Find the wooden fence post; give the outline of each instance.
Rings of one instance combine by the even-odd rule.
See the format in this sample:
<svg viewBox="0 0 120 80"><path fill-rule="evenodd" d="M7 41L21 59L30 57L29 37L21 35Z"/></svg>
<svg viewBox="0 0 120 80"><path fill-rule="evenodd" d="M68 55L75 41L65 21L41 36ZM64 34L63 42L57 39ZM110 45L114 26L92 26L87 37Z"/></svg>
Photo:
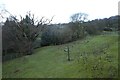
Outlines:
<svg viewBox="0 0 120 80"><path fill-rule="evenodd" d="M70 58L70 51L69 47L70 46L66 47L67 48L63 51L67 52L67 57L68 61L72 60Z"/></svg>

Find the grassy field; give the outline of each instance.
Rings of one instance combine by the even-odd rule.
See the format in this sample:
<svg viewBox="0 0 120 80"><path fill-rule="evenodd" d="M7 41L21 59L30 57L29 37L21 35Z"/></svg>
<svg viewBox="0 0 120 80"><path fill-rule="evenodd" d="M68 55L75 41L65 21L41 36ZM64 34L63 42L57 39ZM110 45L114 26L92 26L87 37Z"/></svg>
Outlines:
<svg viewBox="0 0 120 80"><path fill-rule="evenodd" d="M114 78L118 77L118 35L115 33L106 33L108 34L93 36L89 36L84 39L76 41L66 44L54 46L49 46L41 48L39 48L35 50L33 55L27 56L8 61L3 63L3 78L94 78L92 77L99 78ZM67 54L64 50L66 46L69 46L70 48L70 55L71 61L68 61L67 58Z"/></svg>

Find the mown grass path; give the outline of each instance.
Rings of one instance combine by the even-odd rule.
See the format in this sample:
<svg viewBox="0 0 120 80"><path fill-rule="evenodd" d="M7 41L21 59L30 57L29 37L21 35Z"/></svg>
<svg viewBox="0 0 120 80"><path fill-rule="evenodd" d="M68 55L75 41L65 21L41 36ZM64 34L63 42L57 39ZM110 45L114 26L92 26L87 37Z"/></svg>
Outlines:
<svg viewBox="0 0 120 80"><path fill-rule="evenodd" d="M94 78L92 77L101 78L108 78L117 77L118 75L118 35L114 33L109 33L111 34L97 35L99 36L86 37L85 39L81 40L75 41L71 43L61 45L53 46L49 46L41 48L39 48L34 51L35 53L35 54L28 56L26 56L12 60L8 61L3 63L3 78ZM68 46L70 47L70 51L71 61L67 61L67 55L65 51L64 53L64 50L66 46Z"/></svg>

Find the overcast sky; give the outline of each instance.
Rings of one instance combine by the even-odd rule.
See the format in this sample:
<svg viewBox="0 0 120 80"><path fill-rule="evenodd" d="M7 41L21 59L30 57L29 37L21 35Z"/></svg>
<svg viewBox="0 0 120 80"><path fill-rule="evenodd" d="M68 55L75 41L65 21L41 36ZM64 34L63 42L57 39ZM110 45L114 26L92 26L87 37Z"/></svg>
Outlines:
<svg viewBox="0 0 120 80"><path fill-rule="evenodd" d="M86 13L90 16L88 16L88 20L90 20L102 18L107 18L111 16L114 16L118 14L118 4L119 0L0 0L0 8L5 8L7 10L12 14L17 16L21 15L23 16L29 11L31 11L31 13L35 14L36 17L41 18L42 16L46 16L45 17L50 19L53 15L54 17L52 23L65 23L70 21L70 16L75 13L82 12L82 13Z"/></svg>

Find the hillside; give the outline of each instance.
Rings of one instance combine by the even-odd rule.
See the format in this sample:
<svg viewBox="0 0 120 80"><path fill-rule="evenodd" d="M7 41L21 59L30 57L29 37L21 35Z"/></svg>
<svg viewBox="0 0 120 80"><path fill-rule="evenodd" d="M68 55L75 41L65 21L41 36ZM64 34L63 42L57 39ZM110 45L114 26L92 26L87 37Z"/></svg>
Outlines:
<svg viewBox="0 0 120 80"><path fill-rule="evenodd" d="M86 78L101 77L106 78L117 77L118 75L118 36L116 33L112 32L110 33L105 33L101 35L93 36L89 36L84 39L76 41L66 44L54 46L49 46L41 48L39 48L35 50L33 55L30 55L19 58L4 62L3 65L3 78ZM66 46L68 46L70 47L70 51L71 61L67 61L67 54L64 50Z"/></svg>

